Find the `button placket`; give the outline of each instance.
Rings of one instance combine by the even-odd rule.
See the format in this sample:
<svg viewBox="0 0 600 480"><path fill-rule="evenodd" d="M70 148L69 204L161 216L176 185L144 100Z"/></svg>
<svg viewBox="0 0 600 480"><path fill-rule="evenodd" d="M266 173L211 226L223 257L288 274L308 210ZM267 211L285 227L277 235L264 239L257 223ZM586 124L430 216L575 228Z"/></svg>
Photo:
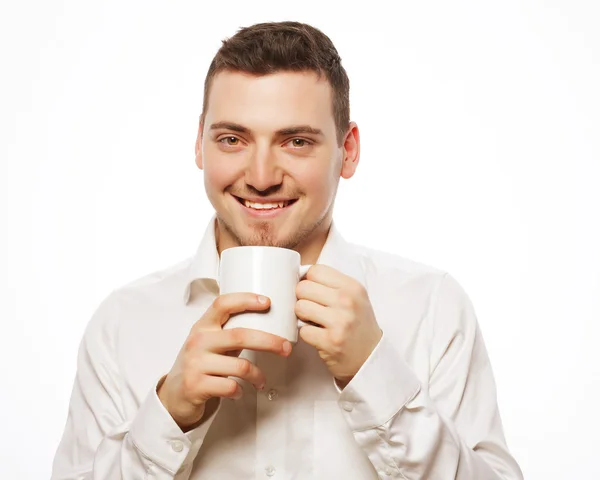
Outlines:
<svg viewBox="0 0 600 480"><path fill-rule="evenodd" d="M273 358L257 351L256 364L263 372L268 382L265 389L257 394L257 417L255 471L255 480L286 476L285 469L285 448L283 448L287 443L287 419L284 400L286 383L286 358Z"/></svg>

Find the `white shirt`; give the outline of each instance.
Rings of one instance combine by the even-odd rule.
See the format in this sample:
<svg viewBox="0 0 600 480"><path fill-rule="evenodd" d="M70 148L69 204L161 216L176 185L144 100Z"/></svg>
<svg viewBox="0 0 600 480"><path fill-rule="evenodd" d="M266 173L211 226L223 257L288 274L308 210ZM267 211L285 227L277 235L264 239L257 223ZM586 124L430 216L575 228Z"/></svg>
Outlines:
<svg viewBox="0 0 600 480"><path fill-rule="evenodd" d="M191 328L218 294L218 257L212 219L195 256L175 266L147 276L112 292L97 308L87 327L79 349L76 375L64 432L53 463L52 480L131 480L348 479L463 480L522 479L522 473L507 448L498 409L493 374L471 301L450 275L406 259L347 243L333 226L317 263L329 265L361 282L366 288L384 337L352 381L340 392L314 348L299 340L289 358L247 351L241 353L262 368L268 383L261 393L240 380L245 392L241 400L222 400L216 413L196 429L183 434L155 394L158 381L170 369Z"/></svg>

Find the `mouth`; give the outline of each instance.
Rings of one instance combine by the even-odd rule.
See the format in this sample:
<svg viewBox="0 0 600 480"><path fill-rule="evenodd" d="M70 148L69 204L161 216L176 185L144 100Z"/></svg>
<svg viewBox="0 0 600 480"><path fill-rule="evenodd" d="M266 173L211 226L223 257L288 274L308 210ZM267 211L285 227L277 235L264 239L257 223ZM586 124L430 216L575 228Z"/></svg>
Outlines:
<svg viewBox="0 0 600 480"><path fill-rule="evenodd" d="M281 213L297 202L298 199L291 199L272 201L266 201L255 202L232 195L237 201L247 212L254 215L267 216L272 216Z"/></svg>

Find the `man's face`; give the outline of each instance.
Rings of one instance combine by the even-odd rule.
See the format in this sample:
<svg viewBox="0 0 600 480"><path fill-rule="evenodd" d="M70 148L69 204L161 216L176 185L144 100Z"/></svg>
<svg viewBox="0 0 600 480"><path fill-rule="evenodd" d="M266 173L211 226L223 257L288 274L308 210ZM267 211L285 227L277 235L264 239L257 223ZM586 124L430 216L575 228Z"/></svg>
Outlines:
<svg viewBox="0 0 600 480"><path fill-rule="evenodd" d="M358 131L356 126L351 126L342 146L338 147L332 107L332 92L329 83L312 72L281 72L264 76L256 76L238 72L220 72L213 80L209 96L208 109L199 133L196 149L196 162L204 172L205 187L209 199L216 211L220 247L239 245L264 245L298 249L329 228L334 200L340 176L350 178L358 161Z"/></svg>

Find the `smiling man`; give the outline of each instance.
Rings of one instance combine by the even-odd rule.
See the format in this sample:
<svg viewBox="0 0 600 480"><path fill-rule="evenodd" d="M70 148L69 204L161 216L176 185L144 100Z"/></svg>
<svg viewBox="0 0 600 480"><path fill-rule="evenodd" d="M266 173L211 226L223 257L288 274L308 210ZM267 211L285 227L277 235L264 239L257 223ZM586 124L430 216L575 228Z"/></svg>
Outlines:
<svg viewBox="0 0 600 480"><path fill-rule="evenodd" d="M306 24L286 22L253 25L225 41L212 62L205 81L204 102L195 148L197 166L203 171L206 191L215 213L193 258L115 290L101 304L90 321L81 344L67 423L53 466L53 479L334 479L522 479L521 471L507 448L498 411L493 374L471 302L456 281L446 273L409 260L345 242L333 225L333 210L339 179L354 176L361 152L358 126L349 120L349 82L333 43L322 32ZM298 250L304 264L315 264L297 287L296 315L308 324L300 329L300 341L294 346L282 338L256 330L222 328L232 314L269 309L269 299L246 292L219 295L218 274L220 252L239 245L266 245Z"/></svg>

